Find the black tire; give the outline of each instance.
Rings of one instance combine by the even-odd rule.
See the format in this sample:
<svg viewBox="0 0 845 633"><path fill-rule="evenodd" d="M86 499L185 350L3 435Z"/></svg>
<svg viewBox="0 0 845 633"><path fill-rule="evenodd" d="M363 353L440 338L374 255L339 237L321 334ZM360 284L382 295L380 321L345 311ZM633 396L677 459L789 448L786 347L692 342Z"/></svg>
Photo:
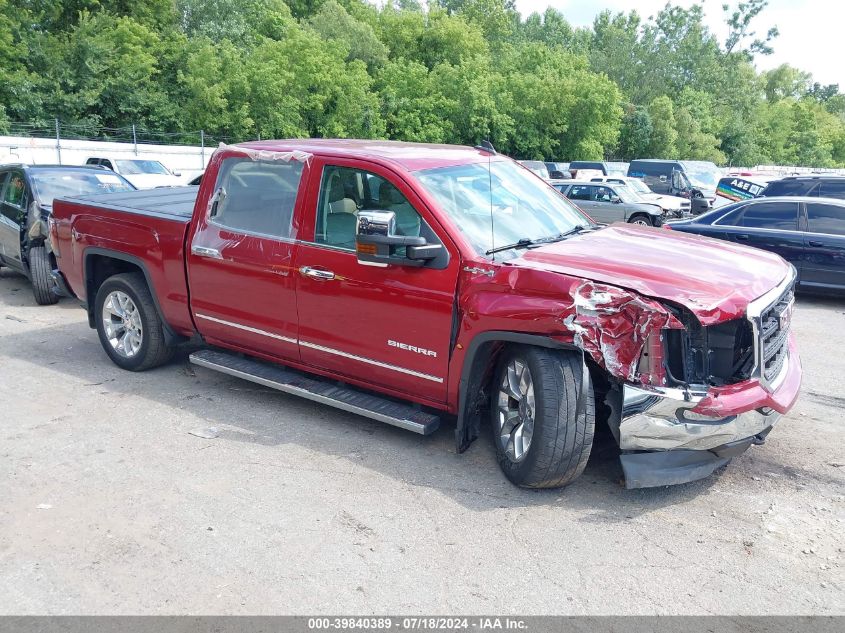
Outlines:
<svg viewBox="0 0 845 633"><path fill-rule="evenodd" d="M577 478L584 470L592 447L595 423L595 406L591 379L579 354L527 346L508 349L500 359L491 391L491 422L493 439L498 461L506 477L517 486L529 488L552 488L566 486ZM500 389L510 365L513 361L522 362L529 370L533 380L534 410L533 435L521 459L515 461L507 452L500 437L499 406Z"/></svg>
<svg viewBox="0 0 845 633"><path fill-rule="evenodd" d="M122 273L109 278L100 286L95 299L95 323L101 344L112 361L121 368L130 371L143 371L162 365L171 359L174 349L165 342L164 327L145 279L141 273ZM106 332L103 317L103 308L108 296L115 291L122 292L130 298L136 307L142 330L141 343L137 353L130 357L123 355L113 347Z"/></svg>
<svg viewBox="0 0 845 633"><path fill-rule="evenodd" d="M52 278L52 267L50 257L43 245L29 248L28 261L32 286L35 299L39 305L49 305L56 304L59 300L59 296L53 292L54 282Z"/></svg>
<svg viewBox="0 0 845 633"><path fill-rule="evenodd" d="M646 214L639 213L634 215L629 218L629 223L641 225L654 226L654 222L650 216Z"/></svg>

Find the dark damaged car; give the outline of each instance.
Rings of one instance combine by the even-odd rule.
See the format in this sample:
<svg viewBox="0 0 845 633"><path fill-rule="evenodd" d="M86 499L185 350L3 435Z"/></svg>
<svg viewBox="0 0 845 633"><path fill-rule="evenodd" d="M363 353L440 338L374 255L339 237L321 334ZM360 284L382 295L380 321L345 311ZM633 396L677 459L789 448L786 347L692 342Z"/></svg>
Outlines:
<svg viewBox="0 0 845 633"><path fill-rule="evenodd" d="M0 166L0 263L25 275L30 279L36 301L40 306L56 303L59 298L58 276L54 273L56 265L47 227L55 197L134 190L133 186L120 176L102 168L75 166L7 164Z"/></svg>
<svg viewBox="0 0 845 633"><path fill-rule="evenodd" d="M108 357L123 370L140 371L168 362L176 345L189 340L204 346L189 357L195 364L419 433L432 434L444 417L455 421L456 450L463 452L488 427L503 473L517 485L537 488L567 485L582 473L590 453L596 423L607 425L618 443L629 488L686 482L703 477L765 438L798 398L802 370L790 327L795 269L776 255L723 242L625 223L599 228L554 189L512 161L483 148L343 140L287 140L223 146L215 154L199 187L88 196L55 203L54 241L62 276L85 308Z"/></svg>

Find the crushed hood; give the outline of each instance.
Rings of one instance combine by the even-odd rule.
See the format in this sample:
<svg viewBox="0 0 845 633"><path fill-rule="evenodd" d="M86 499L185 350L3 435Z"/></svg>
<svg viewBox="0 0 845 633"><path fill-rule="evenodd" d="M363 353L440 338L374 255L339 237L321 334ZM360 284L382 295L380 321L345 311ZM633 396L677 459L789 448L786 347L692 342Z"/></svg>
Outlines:
<svg viewBox="0 0 845 633"><path fill-rule="evenodd" d="M508 264L575 276L629 289L645 296L674 302L688 308L704 326L743 316L749 303L778 285L789 272L789 264L777 255L719 240L657 228L641 227L628 224L616 224L600 230L527 251Z"/></svg>

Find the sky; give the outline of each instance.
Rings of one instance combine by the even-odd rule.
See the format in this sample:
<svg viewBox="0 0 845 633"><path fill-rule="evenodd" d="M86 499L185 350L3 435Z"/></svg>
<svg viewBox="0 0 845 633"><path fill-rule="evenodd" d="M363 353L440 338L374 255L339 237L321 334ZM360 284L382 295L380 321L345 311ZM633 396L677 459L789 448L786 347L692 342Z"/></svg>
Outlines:
<svg viewBox="0 0 845 633"><path fill-rule="evenodd" d="M759 35L765 34L771 26L777 26L781 34L773 42L774 53L769 56L757 56L757 70L771 69L785 63L811 73L815 80L823 84L837 83L845 90L845 66L842 62L842 26L845 15L845 0L770 0L769 5L758 17L753 27ZM596 14L605 9L626 12L635 9L645 18L654 15L666 4L666 0L516 0L517 7L524 18L532 12L543 12L549 5L559 10L573 26L586 26L591 24ZM722 5L727 3L734 7L738 0L703 0L709 27L723 40L726 33ZM695 3L689 0L674 0L674 5L689 6Z"/></svg>

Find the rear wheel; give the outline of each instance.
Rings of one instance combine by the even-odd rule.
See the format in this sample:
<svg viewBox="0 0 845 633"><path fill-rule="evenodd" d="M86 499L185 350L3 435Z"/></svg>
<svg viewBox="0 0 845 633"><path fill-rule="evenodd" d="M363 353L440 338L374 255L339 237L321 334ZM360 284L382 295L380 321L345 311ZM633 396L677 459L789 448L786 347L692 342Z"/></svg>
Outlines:
<svg viewBox="0 0 845 633"><path fill-rule="evenodd" d="M113 276L106 280L98 290L95 301L95 319L98 333L102 346L113 362L123 369L134 371L142 371L166 363L172 356L174 349L165 342L164 328L144 276L139 273L126 273Z"/></svg>
<svg viewBox="0 0 845 633"><path fill-rule="evenodd" d="M491 396L492 426L493 438L499 464L507 478L516 485L531 488L548 488L565 486L577 478L583 471L591 450L595 421L592 383L579 355L533 347L518 347L507 352L501 358Z"/></svg>
<svg viewBox="0 0 845 633"><path fill-rule="evenodd" d="M54 282L52 278L52 267L49 254L44 246L37 246L29 249L28 257L31 280L34 295L36 302L40 305L51 305L58 302L59 296L53 292Z"/></svg>
<svg viewBox="0 0 845 633"><path fill-rule="evenodd" d="M644 214L636 214L629 219L629 223L642 226L653 226L654 224L650 217Z"/></svg>

